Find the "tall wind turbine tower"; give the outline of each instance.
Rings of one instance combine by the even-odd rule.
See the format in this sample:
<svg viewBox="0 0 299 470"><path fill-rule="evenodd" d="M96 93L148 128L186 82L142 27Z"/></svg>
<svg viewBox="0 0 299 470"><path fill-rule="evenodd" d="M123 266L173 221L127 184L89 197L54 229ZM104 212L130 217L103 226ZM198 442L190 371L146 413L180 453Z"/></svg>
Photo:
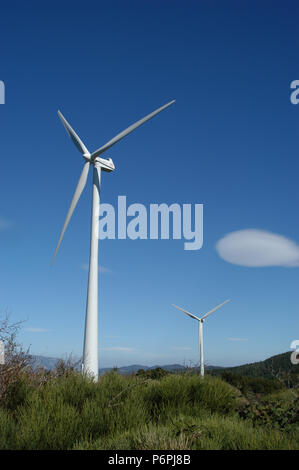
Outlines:
<svg viewBox="0 0 299 470"><path fill-rule="evenodd" d="M86 315L82 371L91 376L97 381L98 377L98 243L99 227L100 205L100 193L101 175L102 171L109 172L113 171L115 167L111 158L105 160L100 156L120 140L147 121L171 105L176 100L174 100L156 110L118 134L97 150L92 153L89 152L87 148L59 110L58 114L66 130L74 144L82 155L85 163L80 177L60 235L56 249L52 261L53 265L61 242L72 215L80 197L85 187L90 166L93 166L92 207L90 248L90 253Z"/></svg>
<svg viewBox="0 0 299 470"><path fill-rule="evenodd" d="M203 324L206 318L207 317L215 311L230 301L229 299L218 305L209 311L200 318L189 312L174 304L172 304L174 307L180 310L192 318L198 321L198 339L199 337L198 343L200 358L200 367L201 375L204 376L204 359L203 338Z"/></svg>

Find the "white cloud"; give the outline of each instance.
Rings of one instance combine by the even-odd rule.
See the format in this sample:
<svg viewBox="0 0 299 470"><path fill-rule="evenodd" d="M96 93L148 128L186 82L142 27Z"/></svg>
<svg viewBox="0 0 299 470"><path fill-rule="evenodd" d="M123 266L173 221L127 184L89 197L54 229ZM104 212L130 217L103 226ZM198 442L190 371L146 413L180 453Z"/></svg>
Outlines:
<svg viewBox="0 0 299 470"><path fill-rule="evenodd" d="M190 347L186 347L182 346L183 347L175 347L172 349L179 350L191 350L191 348Z"/></svg>
<svg viewBox="0 0 299 470"><path fill-rule="evenodd" d="M248 338L228 338L228 341L248 341Z"/></svg>
<svg viewBox="0 0 299 470"><path fill-rule="evenodd" d="M35 333L42 333L51 331L52 330L41 328L24 328L25 331Z"/></svg>
<svg viewBox="0 0 299 470"><path fill-rule="evenodd" d="M110 273L111 271L110 269L105 267L101 265L99 265L98 268L99 268L99 272L102 273ZM84 270L88 271L89 267L89 265L87 264L83 264L82 263L81 268Z"/></svg>
<svg viewBox="0 0 299 470"><path fill-rule="evenodd" d="M294 267L299 266L299 247L296 243L281 235L257 229L247 229L238 231L231 232L217 242L216 249L220 257L226 261L233 264L251 267L278 266L289 267Z"/></svg>
<svg viewBox="0 0 299 470"><path fill-rule="evenodd" d="M111 271L110 269L100 265L99 268L99 272L102 273L110 273Z"/></svg>

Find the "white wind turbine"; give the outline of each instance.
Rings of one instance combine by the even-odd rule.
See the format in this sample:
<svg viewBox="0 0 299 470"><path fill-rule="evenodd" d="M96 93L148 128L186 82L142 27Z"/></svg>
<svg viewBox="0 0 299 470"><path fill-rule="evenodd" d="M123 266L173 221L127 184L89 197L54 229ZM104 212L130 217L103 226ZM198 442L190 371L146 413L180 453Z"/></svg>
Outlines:
<svg viewBox="0 0 299 470"><path fill-rule="evenodd" d="M231 300L229 299L218 305L209 311L200 318L189 312L181 308L174 304L172 304L173 306L199 322L199 345L200 363L200 367L201 375L204 376L204 363L203 342L203 324L207 316L208 316L228 302Z"/></svg>
<svg viewBox="0 0 299 470"><path fill-rule="evenodd" d="M91 154L79 137L59 111L58 114L66 130L76 147L82 153L85 163L74 194L52 261L53 264L63 237L71 217L86 184L90 166L93 165L92 213L91 222L90 256L86 315L82 371L94 377L96 382L98 378L98 242L99 226L100 204L100 191L101 171L112 172L115 168L112 159L104 159L99 156L131 132L172 104L174 100L156 110L118 134L104 145Z"/></svg>

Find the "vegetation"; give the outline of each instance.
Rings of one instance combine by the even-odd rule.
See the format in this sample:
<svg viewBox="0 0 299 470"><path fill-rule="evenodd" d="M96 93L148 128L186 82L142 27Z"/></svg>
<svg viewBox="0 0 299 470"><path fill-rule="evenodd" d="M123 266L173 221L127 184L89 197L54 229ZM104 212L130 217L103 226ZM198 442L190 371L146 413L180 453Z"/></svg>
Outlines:
<svg viewBox="0 0 299 470"><path fill-rule="evenodd" d="M177 374L168 374L158 379L146 378L139 375L123 376L114 371L101 376L97 384L75 371L64 368L63 374L59 368L51 372L42 371L30 372L26 371L13 382L2 399L0 409L0 449L133 449L299 449L298 414L298 395L295 391L283 390L250 400L237 389L219 378L206 376L203 380L199 375Z"/></svg>
<svg viewBox="0 0 299 470"><path fill-rule="evenodd" d="M243 394L247 394L251 392L259 394L271 393L284 388L284 383L276 378L272 379L268 379L261 377L248 377L237 374L228 371L221 374L221 378L232 385L238 388Z"/></svg>
<svg viewBox="0 0 299 470"><path fill-rule="evenodd" d="M296 386L288 387L278 379L250 378L227 373L220 377L207 375L204 379L197 373L186 372L171 374L159 368L125 376L114 370L101 376L97 383L79 373L73 363L60 361L52 371L33 368L29 357L12 342L11 355L4 366L0 366L0 449L75 449L140 450L149 449L160 450L241 449L299 449L299 390Z"/></svg>
<svg viewBox="0 0 299 470"><path fill-rule="evenodd" d="M164 368L158 367L154 369L143 370L145 369L139 369L136 374L137 376L150 379L160 379L165 376L170 374L170 372L163 369Z"/></svg>
<svg viewBox="0 0 299 470"><path fill-rule="evenodd" d="M292 377L297 382L299 373L298 370L298 366L291 363L290 357L292 352L287 352L285 353L273 356L265 360L254 363L228 368L213 369L209 372L215 375L220 375L224 372L230 372L234 374L238 374L243 376L254 377L260 377L272 379L275 377L278 378L285 377L292 381Z"/></svg>

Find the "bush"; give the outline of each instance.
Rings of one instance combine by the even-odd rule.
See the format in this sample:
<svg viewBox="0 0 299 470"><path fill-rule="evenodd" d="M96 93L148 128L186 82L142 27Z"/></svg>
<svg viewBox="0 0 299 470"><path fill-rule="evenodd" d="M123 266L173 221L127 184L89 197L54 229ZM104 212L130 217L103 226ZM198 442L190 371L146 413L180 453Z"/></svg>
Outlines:
<svg viewBox="0 0 299 470"><path fill-rule="evenodd" d="M282 431L291 431L299 425L299 398L295 393L271 394L259 402L255 403L249 403L239 411L239 416L243 419L250 419L254 425L260 425L278 429Z"/></svg>
<svg viewBox="0 0 299 470"><path fill-rule="evenodd" d="M143 369L139 369L135 375L143 378L155 379L156 380L163 378L171 373L159 367L158 368L145 370Z"/></svg>
<svg viewBox="0 0 299 470"><path fill-rule="evenodd" d="M237 388L243 393L251 392L261 394L268 394L281 389L284 388L284 384L276 379L268 379L260 377L250 377L244 376L227 371L221 374L221 378L225 381Z"/></svg>
<svg viewBox="0 0 299 470"><path fill-rule="evenodd" d="M216 378L206 377L204 379L198 375L170 375L157 382L149 383L143 394L143 398L150 413L151 419L155 421L166 419L170 414L184 413L198 415L204 410L208 409L212 412L216 412L221 414L232 413L236 407L236 394L232 387L221 380Z"/></svg>
<svg viewBox="0 0 299 470"><path fill-rule="evenodd" d="M241 421L235 416L228 417L205 414L200 417L186 416L179 416L167 424L154 425L150 423L134 429L92 441L87 439L76 443L73 448L77 450L242 450L252 450L261 449L265 450L284 449L299 449L298 443L295 439L287 438L277 431L264 428L256 429L251 425Z"/></svg>
<svg viewBox="0 0 299 470"><path fill-rule="evenodd" d="M29 353L29 351L24 351L22 347L16 342L16 337L20 327L20 323L10 323L9 315L7 315L3 318L0 318L0 341L4 342L5 352L5 363L0 365L0 403L10 402L13 407L13 400L19 401L21 390L25 386L23 382L25 375L33 374L32 361L33 363L32 357ZM13 397L14 393L17 397Z"/></svg>
<svg viewBox="0 0 299 470"><path fill-rule="evenodd" d="M14 449L16 438L16 425L14 420L11 414L6 410L0 408L0 449L5 450Z"/></svg>
<svg viewBox="0 0 299 470"><path fill-rule="evenodd" d="M5 395L2 402L2 406L6 407L9 410L16 412L17 408L23 405L26 401L32 390L32 386L29 379L27 375L23 374L23 376L17 377L16 376L15 380L8 384Z"/></svg>

